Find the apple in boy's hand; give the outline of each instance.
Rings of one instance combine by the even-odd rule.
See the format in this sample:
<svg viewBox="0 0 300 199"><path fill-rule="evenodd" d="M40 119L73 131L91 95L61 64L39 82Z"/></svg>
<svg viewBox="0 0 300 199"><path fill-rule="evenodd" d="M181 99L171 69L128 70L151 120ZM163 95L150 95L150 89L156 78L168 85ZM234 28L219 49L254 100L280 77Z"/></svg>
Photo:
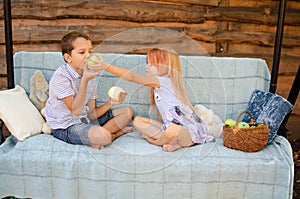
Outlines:
<svg viewBox="0 0 300 199"><path fill-rule="evenodd" d="M249 128L250 126L248 123L244 122L240 122L238 125L239 128Z"/></svg>
<svg viewBox="0 0 300 199"><path fill-rule="evenodd" d="M226 119L224 124L230 126L228 127L233 128L236 122L235 120L231 119Z"/></svg>
<svg viewBox="0 0 300 199"><path fill-rule="evenodd" d="M100 63L102 59L99 55L95 54L93 55L92 56L88 58L87 62L89 70L90 69L94 69L97 65L98 67L99 61Z"/></svg>
<svg viewBox="0 0 300 199"><path fill-rule="evenodd" d="M125 98L127 94L124 90L123 88L116 86L114 86L110 88L108 92L109 97L117 101L123 101Z"/></svg>

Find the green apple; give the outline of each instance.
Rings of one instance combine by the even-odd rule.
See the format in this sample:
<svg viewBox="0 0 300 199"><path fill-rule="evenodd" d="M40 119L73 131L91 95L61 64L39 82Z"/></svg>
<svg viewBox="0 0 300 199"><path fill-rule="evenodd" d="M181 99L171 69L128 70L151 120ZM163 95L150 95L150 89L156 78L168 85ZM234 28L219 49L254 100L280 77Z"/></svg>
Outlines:
<svg viewBox="0 0 300 199"><path fill-rule="evenodd" d="M231 119L226 119L224 123L224 124L230 126L228 127L233 128L236 122L235 120Z"/></svg>
<svg viewBox="0 0 300 199"><path fill-rule="evenodd" d="M241 128L249 128L250 126L248 123L244 122L239 122L238 127Z"/></svg>
<svg viewBox="0 0 300 199"><path fill-rule="evenodd" d="M259 123L257 126L257 127L265 125L263 123Z"/></svg>
<svg viewBox="0 0 300 199"><path fill-rule="evenodd" d="M101 57L97 55L91 55L93 56L89 57L88 62L87 61L89 68L94 66L98 64L98 63L101 59Z"/></svg>

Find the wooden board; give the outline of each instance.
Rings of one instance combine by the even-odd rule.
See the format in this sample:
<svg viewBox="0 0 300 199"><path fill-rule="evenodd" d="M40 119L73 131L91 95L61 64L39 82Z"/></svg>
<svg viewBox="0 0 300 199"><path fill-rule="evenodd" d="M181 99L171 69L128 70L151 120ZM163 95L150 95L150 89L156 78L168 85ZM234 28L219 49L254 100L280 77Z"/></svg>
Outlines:
<svg viewBox="0 0 300 199"><path fill-rule="evenodd" d="M60 51L60 40L63 34L73 30L85 31L92 38L94 46L101 44L106 52L129 51L136 53L143 53L142 50L134 49L134 45L139 44L141 48L143 42L133 39L105 42L113 36L135 28L152 27L165 28L177 32L194 40L212 56L239 57L252 57L265 59L271 72L272 66L279 0L251 0L247 1L237 0L119 0L101 1L93 0L89 1L69 0L64 1L54 0L31 0L27 1L12 1L13 47L14 52L23 51ZM287 98L294 77L300 62L300 2L296 0L287 1L284 32L282 43L281 58L279 71L277 92ZM0 89L6 88L6 77L5 42L4 37L0 37ZM166 43L176 44L182 38L159 39L155 38L145 43L159 45ZM5 35L3 15L0 15L0 35ZM299 95L293 114L300 117L299 102ZM192 47L189 51L179 50L181 54L195 52ZM3 5L0 4L0 12L3 13Z"/></svg>

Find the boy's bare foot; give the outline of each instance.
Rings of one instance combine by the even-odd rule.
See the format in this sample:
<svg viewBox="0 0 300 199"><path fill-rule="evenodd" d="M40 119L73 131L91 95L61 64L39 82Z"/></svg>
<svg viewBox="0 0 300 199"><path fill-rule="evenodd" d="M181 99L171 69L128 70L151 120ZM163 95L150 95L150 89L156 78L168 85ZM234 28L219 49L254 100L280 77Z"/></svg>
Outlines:
<svg viewBox="0 0 300 199"><path fill-rule="evenodd" d="M116 133L112 133L112 140L113 140L127 133L133 132L135 130L134 127L128 126L126 127L125 127L117 132Z"/></svg>
<svg viewBox="0 0 300 199"><path fill-rule="evenodd" d="M165 144L164 143L163 148L166 152L173 152L177 150L178 149L182 148L183 147L178 144Z"/></svg>
<svg viewBox="0 0 300 199"><path fill-rule="evenodd" d="M128 126L125 127L121 130L125 133L129 133L134 131L135 130L134 127Z"/></svg>
<svg viewBox="0 0 300 199"><path fill-rule="evenodd" d="M98 144L93 144L91 145L93 148L102 149L105 147L105 146Z"/></svg>

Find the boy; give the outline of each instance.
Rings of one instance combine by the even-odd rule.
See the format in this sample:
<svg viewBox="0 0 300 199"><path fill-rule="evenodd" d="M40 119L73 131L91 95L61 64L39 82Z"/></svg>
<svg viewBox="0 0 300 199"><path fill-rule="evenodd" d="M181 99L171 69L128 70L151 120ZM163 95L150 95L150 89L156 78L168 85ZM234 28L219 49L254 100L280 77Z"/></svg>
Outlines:
<svg viewBox="0 0 300 199"><path fill-rule="evenodd" d="M133 117L133 112L131 108L127 107L111 110L112 106L122 103L123 99L119 102L110 98L106 103L98 107L96 106L97 92L97 84L96 77L100 71L90 72L87 68L87 61L92 51L92 44L91 40L86 34L74 31L64 35L61 41L62 54L66 63L58 68L54 73L49 83L49 99L47 100L45 112L47 122L52 130L53 136L68 143L74 144L87 145L96 148L103 148L108 145L116 138L134 129L131 127L127 126Z"/></svg>

